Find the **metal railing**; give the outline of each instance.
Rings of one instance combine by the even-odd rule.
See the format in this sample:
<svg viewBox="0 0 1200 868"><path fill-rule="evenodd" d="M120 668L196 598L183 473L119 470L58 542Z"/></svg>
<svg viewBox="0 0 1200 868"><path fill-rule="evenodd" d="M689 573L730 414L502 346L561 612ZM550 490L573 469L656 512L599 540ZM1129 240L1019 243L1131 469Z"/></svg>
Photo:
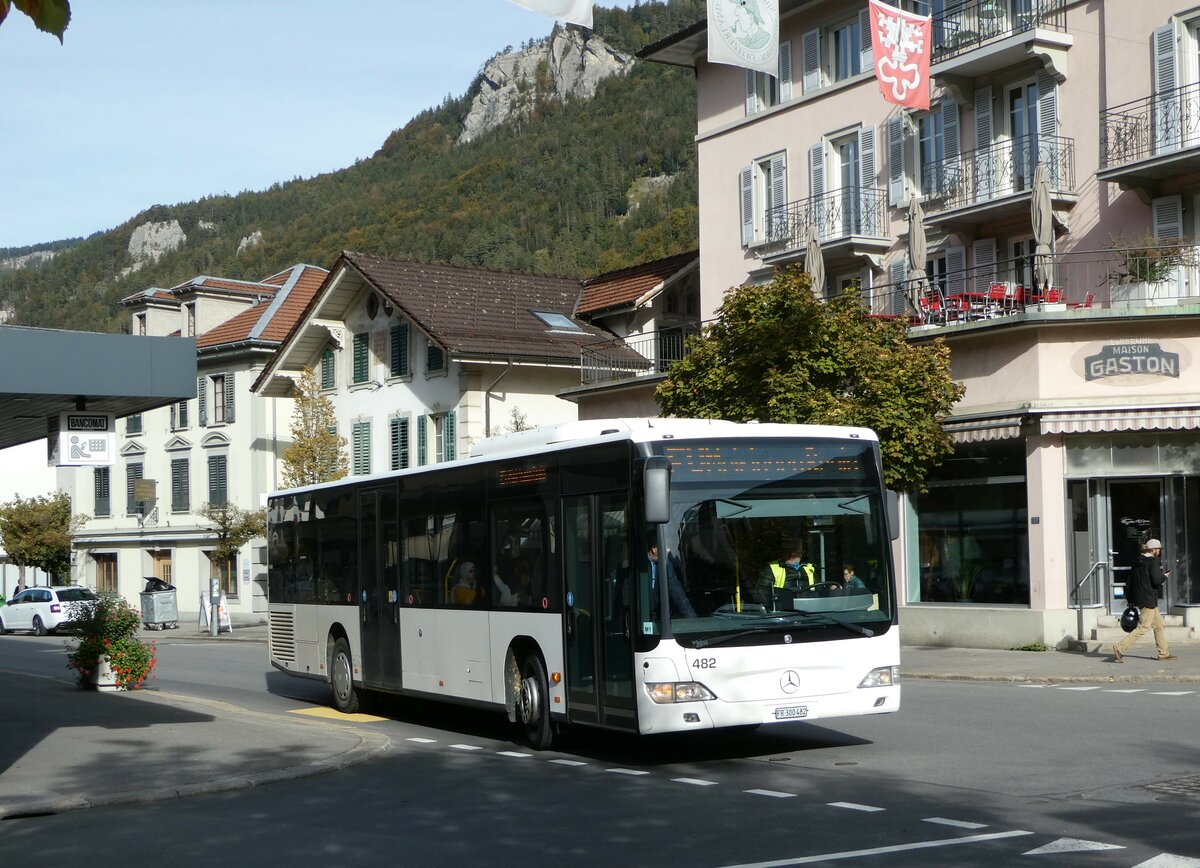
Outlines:
<svg viewBox="0 0 1200 868"><path fill-rule="evenodd" d="M1040 28L1066 32L1065 0L968 0L947 7L942 14L934 16L932 24L934 45L931 60L934 64L959 56L991 42Z"/></svg>
<svg viewBox="0 0 1200 868"><path fill-rule="evenodd" d="M581 384L590 385L617 380L664 374L672 363L682 359L687 354L687 338L700 333L700 324L673 327L649 333L588 344L581 347Z"/></svg>
<svg viewBox="0 0 1200 868"><path fill-rule="evenodd" d="M1200 83L1194 83L1106 109L1100 113L1101 169L1128 164L1165 154L1200 146Z"/></svg>
<svg viewBox="0 0 1200 868"><path fill-rule="evenodd" d="M976 205L1004 196L1031 190L1036 166L1040 161L1046 168L1052 192L1073 192L1075 184L1074 173L1074 142L1071 138L1050 136L1019 138L964 152L957 156L923 166L922 189L927 214Z"/></svg>
<svg viewBox="0 0 1200 868"><path fill-rule="evenodd" d="M768 211L766 215L766 246L773 250L785 250L802 248L806 242L809 226L814 223L822 243L853 236L884 237L885 190L877 188L853 187L795 201Z"/></svg>

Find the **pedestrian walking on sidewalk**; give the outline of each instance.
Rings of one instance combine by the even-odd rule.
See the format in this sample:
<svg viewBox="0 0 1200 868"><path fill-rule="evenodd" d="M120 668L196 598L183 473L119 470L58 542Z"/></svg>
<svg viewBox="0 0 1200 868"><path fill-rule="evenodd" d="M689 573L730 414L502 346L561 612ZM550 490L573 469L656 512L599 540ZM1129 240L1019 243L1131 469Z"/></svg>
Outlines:
<svg viewBox="0 0 1200 868"><path fill-rule="evenodd" d="M1165 636L1165 623L1158 608L1158 599L1169 572L1162 569L1161 564L1162 543L1152 538L1143 543L1141 556L1132 568L1126 588L1126 599L1129 604L1138 607L1140 616L1138 627L1120 642L1113 646L1113 655L1116 663L1124 663L1124 654L1148 629L1152 630L1157 648L1159 660L1176 660L1176 656L1170 653Z"/></svg>

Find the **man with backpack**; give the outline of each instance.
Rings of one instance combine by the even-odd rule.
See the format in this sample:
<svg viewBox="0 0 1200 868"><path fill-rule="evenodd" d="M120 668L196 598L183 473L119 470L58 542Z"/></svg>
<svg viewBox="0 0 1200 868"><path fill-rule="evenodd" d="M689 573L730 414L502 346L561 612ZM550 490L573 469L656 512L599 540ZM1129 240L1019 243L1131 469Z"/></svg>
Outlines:
<svg viewBox="0 0 1200 868"><path fill-rule="evenodd" d="M1126 599L1129 604L1138 608L1140 616L1138 627L1120 642L1113 646L1113 655L1117 663L1124 663L1124 652L1142 635L1149 629L1153 630L1159 660L1174 660L1178 657L1170 653L1164 633L1165 623L1158 608L1158 599L1169 572L1162 569L1161 560L1162 543L1152 538L1143 543L1141 556L1132 568L1126 587Z"/></svg>

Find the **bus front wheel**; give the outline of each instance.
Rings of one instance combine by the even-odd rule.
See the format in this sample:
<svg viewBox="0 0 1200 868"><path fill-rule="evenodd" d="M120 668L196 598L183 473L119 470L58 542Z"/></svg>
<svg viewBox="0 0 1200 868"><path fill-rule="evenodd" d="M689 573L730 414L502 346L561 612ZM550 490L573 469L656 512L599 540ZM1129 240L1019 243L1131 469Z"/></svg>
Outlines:
<svg viewBox="0 0 1200 868"><path fill-rule="evenodd" d="M550 714L548 682L544 666L537 654L529 654L522 664L522 675L518 703L519 717L531 746L537 749L547 749L553 746L555 734Z"/></svg>
<svg viewBox="0 0 1200 868"><path fill-rule="evenodd" d="M352 656L347 640L339 637L334 644L330 657L329 671L333 702L336 709L344 714L353 714L358 712L360 705L360 695L353 682Z"/></svg>

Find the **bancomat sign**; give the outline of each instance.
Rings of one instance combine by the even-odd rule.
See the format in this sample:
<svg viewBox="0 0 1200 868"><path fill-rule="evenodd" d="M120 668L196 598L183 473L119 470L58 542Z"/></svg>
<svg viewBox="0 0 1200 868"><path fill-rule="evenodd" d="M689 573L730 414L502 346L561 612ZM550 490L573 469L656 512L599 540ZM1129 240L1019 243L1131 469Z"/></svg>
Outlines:
<svg viewBox="0 0 1200 868"><path fill-rule="evenodd" d="M51 419L51 430L48 437L49 463L53 466L111 465L115 462L116 452L115 419L111 413L62 412L56 421Z"/></svg>

